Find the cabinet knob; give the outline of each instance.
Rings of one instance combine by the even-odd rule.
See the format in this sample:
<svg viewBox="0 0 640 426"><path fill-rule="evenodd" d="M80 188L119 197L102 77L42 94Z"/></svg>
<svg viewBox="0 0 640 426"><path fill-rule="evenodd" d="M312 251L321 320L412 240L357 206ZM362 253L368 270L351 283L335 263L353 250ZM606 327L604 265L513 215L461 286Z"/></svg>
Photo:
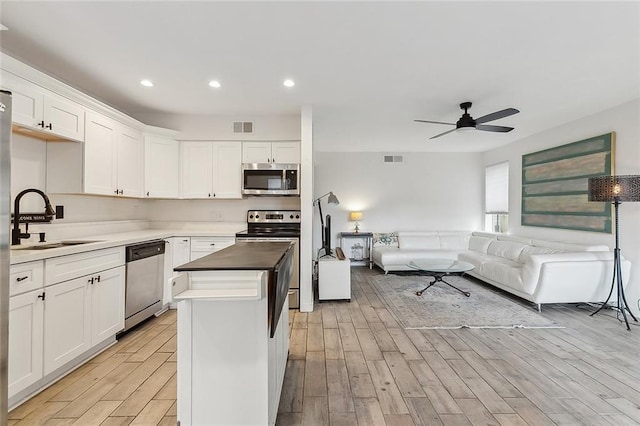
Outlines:
<svg viewBox="0 0 640 426"><path fill-rule="evenodd" d="M211 193L208 193L208 197L211 197Z"/></svg>
<svg viewBox="0 0 640 426"><path fill-rule="evenodd" d="M43 128L44 128L45 124L44 121L40 121L42 122L39 122L35 125Z"/></svg>
<svg viewBox="0 0 640 426"><path fill-rule="evenodd" d="M117 192L121 195L123 194L123 189L121 189Z"/></svg>
<svg viewBox="0 0 640 426"><path fill-rule="evenodd" d="M147 192L146 195L149 196L150 194L150 192Z"/></svg>
<svg viewBox="0 0 640 426"><path fill-rule="evenodd" d="M44 127L48 129L51 130L52 130L52 123L49 123L49 124Z"/></svg>
<svg viewBox="0 0 640 426"><path fill-rule="evenodd" d="M16 280L18 282L20 282L28 278L28 276L24 276L22 277L17 277Z"/></svg>
<svg viewBox="0 0 640 426"><path fill-rule="evenodd" d="M88 278L88 283L92 284L93 286L94 282L94 278L93 277L89 279Z"/></svg>
<svg viewBox="0 0 640 426"><path fill-rule="evenodd" d="M44 302L46 294L44 291L42 294L37 296L37 298L39 298L43 300Z"/></svg>
<svg viewBox="0 0 640 426"><path fill-rule="evenodd" d="M118 193L118 190L117 188L114 192L117 196Z"/></svg>
<svg viewBox="0 0 640 426"><path fill-rule="evenodd" d="M99 274L96 278L96 282L98 282L99 283L101 279L101 277Z"/></svg>
<svg viewBox="0 0 640 426"><path fill-rule="evenodd" d="M215 243L211 243L210 246L215 246Z"/></svg>

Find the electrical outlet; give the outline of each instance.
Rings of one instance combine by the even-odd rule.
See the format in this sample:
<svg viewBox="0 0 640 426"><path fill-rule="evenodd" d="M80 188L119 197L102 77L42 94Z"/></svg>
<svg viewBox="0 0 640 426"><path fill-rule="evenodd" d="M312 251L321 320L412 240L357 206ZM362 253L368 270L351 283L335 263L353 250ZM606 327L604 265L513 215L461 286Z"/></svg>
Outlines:
<svg viewBox="0 0 640 426"><path fill-rule="evenodd" d="M212 211L213 215L214 221L223 221L223 212L221 211Z"/></svg>

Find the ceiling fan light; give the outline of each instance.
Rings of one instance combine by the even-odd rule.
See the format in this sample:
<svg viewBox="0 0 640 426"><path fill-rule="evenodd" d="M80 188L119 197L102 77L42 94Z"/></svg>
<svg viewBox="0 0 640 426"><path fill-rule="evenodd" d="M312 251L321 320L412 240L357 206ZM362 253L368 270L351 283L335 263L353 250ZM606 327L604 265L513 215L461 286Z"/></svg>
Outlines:
<svg viewBox="0 0 640 426"><path fill-rule="evenodd" d="M456 129L457 132L464 133L472 132L476 130L476 128L474 127L468 126L470 127L460 127Z"/></svg>

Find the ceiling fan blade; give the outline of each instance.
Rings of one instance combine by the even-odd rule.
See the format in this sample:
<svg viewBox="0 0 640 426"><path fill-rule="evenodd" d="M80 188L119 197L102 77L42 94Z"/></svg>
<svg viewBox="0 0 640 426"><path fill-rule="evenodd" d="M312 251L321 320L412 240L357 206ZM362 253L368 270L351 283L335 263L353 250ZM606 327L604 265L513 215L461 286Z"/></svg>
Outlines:
<svg viewBox="0 0 640 426"><path fill-rule="evenodd" d="M511 127L502 126L490 125L476 125L476 130L488 131L493 132L500 132L504 133L512 131L515 128Z"/></svg>
<svg viewBox="0 0 640 426"><path fill-rule="evenodd" d="M491 121L510 116L519 113L519 110L512 108L508 108L503 110L492 113L481 117L475 120L477 124L485 123Z"/></svg>
<svg viewBox="0 0 640 426"><path fill-rule="evenodd" d="M413 120L416 122L428 123L437 124L454 125L456 124L454 123L449 123L436 121L420 120Z"/></svg>
<svg viewBox="0 0 640 426"><path fill-rule="evenodd" d="M428 139L434 139L447 134L453 132L457 130L455 127L454 129L447 131L437 135L430 138Z"/></svg>

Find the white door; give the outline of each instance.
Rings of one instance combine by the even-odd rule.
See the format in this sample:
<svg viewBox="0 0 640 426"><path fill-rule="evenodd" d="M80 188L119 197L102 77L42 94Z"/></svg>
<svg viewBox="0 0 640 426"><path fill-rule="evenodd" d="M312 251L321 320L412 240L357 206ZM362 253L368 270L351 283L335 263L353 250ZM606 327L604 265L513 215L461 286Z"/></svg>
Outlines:
<svg viewBox="0 0 640 426"><path fill-rule="evenodd" d="M108 118L88 110L86 124L86 135L84 147L84 188L86 193L106 195L116 195L117 186L116 165L116 142L117 138L116 123Z"/></svg>
<svg viewBox="0 0 640 426"><path fill-rule="evenodd" d="M144 150L142 134L134 129L123 126L119 127L117 146L117 187L119 195L134 197L142 197L143 193L143 166L144 162L143 155Z"/></svg>
<svg viewBox="0 0 640 426"><path fill-rule="evenodd" d="M99 272L91 276L94 282L89 284L91 296L91 347L111 337L124 328L125 269L125 265L119 267Z"/></svg>
<svg viewBox="0 0 640 426"><path fill-rule="evenodd" d="M215 198L233 198L238 199L242 198L241 190L242 184L242 174L241 165L242 147L241 143L235 142L217 142L213 144L213 189Z"/></svg>
<svg viewBox="0 0 640 426"><path fill-rule="evenodd" d="M2 87L12 92L12 122L24 126L42 130L44 126L39 124L43 122L43 111L44 89L7 72L2 72Z"/></svg>
<svg viewBox="0 0 640 426"><path fill-rule="evenodd" d="M48 374L89 349L91 344L90 309L90 301L88 277L82 277L68 281L45 288L46 295L44 321L44 375Z"/></svg>
<svg viewBox="0 0 640 426"><path fill-rule="evenodd" d="M179 198L179 168L180 164L179 157L180 151L179 142L169 139L147 136L145 139L145 194L147 197L164 198Z"/></svg>
<svg viewBox="0 0 640 426"><path fill-rule="evenodd" d="M85 110L78 104L60 96L52 94L47 94L44 98L44 113L45 131L54 133L68 139L80 141L85 141L84 127L85 123Z"/></svg>
<svg viewBox="0 0 640 426"><path fill-rule="evenodd" d="M271 143L265 142L242 142L242 163L268 163L272 162L271 153Z"/></svg>
<svg viewBox="0 0 640 426"><path fill-rule="evenodd" d="M212 183L213 178L212 157L212 142L181 142L181 170L182 198L209 198L213 196Z"/></svg>
<svg viewBox="0 0 640 426"><path fill-rule="evenodd" d="M275 163L300 163L300 142L272 142L272 156Z"/></svg>
<svg viewBox="0 0 640 426"><path fill-rule="evenodd" d="M9 398L37 381L43 377L43 326L44 302L41 296L44 290L40 289L10 298L9 307L8 382Z"/></svg>

